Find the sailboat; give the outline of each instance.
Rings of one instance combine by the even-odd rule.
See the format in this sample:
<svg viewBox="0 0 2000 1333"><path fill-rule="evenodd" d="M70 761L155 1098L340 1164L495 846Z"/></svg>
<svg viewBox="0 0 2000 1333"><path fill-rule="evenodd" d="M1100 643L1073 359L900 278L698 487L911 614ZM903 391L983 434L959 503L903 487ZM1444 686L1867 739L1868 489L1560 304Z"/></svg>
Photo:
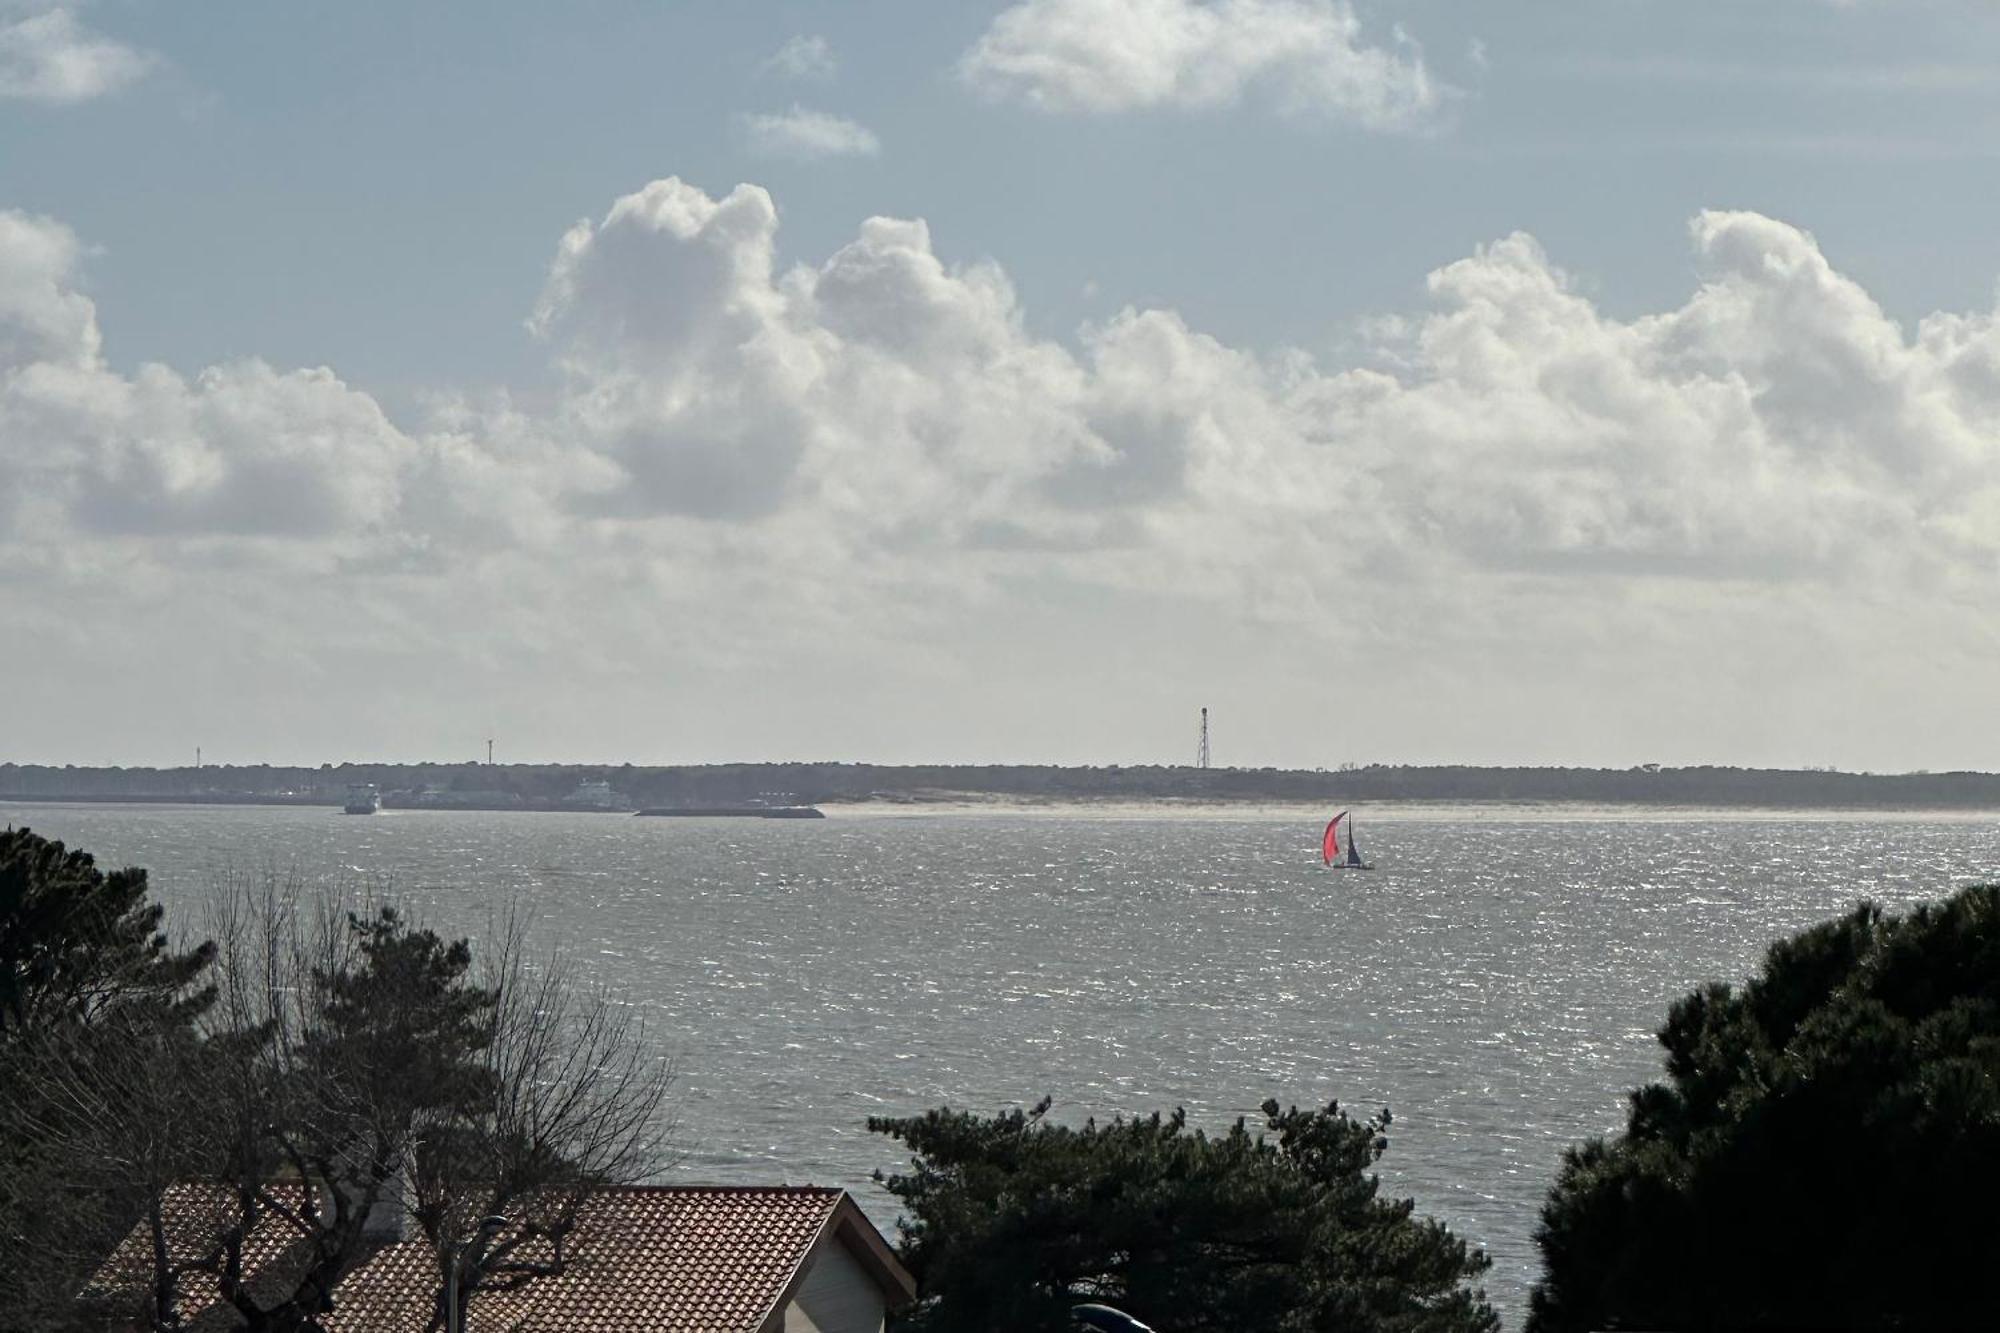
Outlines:
<svg viewBox="0 0 2000 1333"><path fill-rule="evenodd" d="M1363 861L1353 836L1353 824L1348 811L1342 811L1331 819L1326 826L1322 838L1323 863L1336 868L1371 870L1374 866ZM1347 839L1343 854L1340 838L1340 826L1343 820L1347 821Z"/></svg>

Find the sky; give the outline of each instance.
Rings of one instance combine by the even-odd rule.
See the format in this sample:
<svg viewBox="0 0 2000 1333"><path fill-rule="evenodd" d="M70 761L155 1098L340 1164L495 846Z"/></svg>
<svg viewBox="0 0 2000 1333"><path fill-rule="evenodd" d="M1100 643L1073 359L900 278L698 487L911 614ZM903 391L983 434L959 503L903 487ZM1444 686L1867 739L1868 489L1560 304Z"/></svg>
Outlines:
<svg viewBox="0 0 2000 1333"><path fill-rule="evenodd" d="M1217 763L1822 764L1879 771L2000 766L2000 6L1995 0L909 0L275 5L238 0L0 0L0 760L89 764L465 759L529 762L1191 762L1205 706Z"/></svg>

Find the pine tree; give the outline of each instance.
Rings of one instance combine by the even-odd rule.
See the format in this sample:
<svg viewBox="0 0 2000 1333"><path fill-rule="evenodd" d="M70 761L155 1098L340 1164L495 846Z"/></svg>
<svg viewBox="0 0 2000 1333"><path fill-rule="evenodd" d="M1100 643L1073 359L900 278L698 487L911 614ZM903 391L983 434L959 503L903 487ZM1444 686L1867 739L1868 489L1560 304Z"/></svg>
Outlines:
<svg viewBox="0 0 2000 1333"><path fill-rule="evenodd" d="M1012 1111L989 1118L942 1108L911 1119L870 1119L868 1128L904 1142L915 1157L909 1174L877 1177L904 1206L900 1252L921 1283L921 1301L902 1326L911 1333L977 1333L1067 1329L1072 1304L1103 1301L1176 1333L1220 1333L1245 1329L1484 1333L1498 1324L1481 1291L1466 1285L1486 1269L1488 1260L1433 1220L1415 1218L1410 1200L1383 1200L1370 1168L1387 1146L1388 1112L1356 1121L1335 1105L1306 1111L1265 1102L1262 1133L1240 1121L1220 1136L1187 1129L1184 1112L1070 1128L1046 1122L1047 1100L1030 1112Z"/></svg>
<svg viewBox="0 0 2000 1333"><path fill-rule="evenodd" d="M1541 1333L1613 1327L1730 1328L1975 1327L1991 1322L1990 1257L2000 1249L2000 1222L1989 1203L2000 1183L2000 887L1987 885L1896 919L1870 904L1771 947L1760 975L1740 989L1713 984L1676 1002L1661 1033L1667 1078L1633 1093L1625 1133L1570 1149L1538 1232L1545 1272L1533 1295L1531 1329Z"/></svg>
<svg viewBox="0 0 2000 1333"><path fill-rule="evenodd" d="M98 870L91 855L34 834L27 828L0 830L0 1045L16 1038L29 1026L92 1022L109 1008L124 1004L165 1004L189 1020L212 999L212 991L192 988L215 956L211 944L176 952L161 929L164 907L148 900L148 879L144 869Z"/></svg>
<svg viewBox="0 0 2000 1333"><path fill-rule="evenodd" d="M209 943L177 950L162 929L163 907L149 900L147 874L142 869L100 870L90 855L20 828L0 831L0 1331L58 1326L69 1315L72 1296L129 1225L154 1185L119 1155L131 1145L111 1142L102 1131L120 1109L149 1101L163 1073L173 1079L196 1045L195 1023L216 998L206 976L216 952ZM120 1072L104 1080L105 1095L86 1100L64 1097L51 1081L76 1069Z"/></svg>

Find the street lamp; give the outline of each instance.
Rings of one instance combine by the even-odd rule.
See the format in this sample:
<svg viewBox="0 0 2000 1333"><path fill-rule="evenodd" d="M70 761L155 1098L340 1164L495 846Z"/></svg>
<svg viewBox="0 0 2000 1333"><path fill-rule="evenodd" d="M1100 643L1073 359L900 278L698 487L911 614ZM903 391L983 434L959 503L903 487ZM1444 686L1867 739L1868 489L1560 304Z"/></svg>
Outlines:
<svg viewBox="0 0 2000 1333"><path fill-rule="evenodd" d="M1088 1303L1073 1306L1071 1312L1073 1319L1087 1328L1109 1333L1156 1333L1150 1326L1119 1310L1102 1304Z"/></svg>
<svg viewBox="0 0 2000 1333"><path fill-rule="evenodd" d="M464 1247L454 1245L447 1260L446 1285L446 1310L445 1333L463 1333L463 1314L459 1304L458 1270ZM482 1218L476 1229L481 1240L486 1240L512 1224L507 1217L495 1214Z"/></svg>

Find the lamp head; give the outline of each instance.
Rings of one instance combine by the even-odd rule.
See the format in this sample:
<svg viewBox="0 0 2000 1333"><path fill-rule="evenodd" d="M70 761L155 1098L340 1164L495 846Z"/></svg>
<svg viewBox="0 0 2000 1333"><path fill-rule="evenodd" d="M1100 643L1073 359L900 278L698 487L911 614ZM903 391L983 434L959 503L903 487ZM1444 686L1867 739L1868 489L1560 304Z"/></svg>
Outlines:
<svg viewBox="0 0 2000 1333"><path fill-rule="evenodd" d="M1086 1328L1100 1330L1104 1333L1155 1333L1150 1326L1119 1310L1102 1304L1089 1303L1073 1306L1071 1312L1073 1319Z"/></svg>

